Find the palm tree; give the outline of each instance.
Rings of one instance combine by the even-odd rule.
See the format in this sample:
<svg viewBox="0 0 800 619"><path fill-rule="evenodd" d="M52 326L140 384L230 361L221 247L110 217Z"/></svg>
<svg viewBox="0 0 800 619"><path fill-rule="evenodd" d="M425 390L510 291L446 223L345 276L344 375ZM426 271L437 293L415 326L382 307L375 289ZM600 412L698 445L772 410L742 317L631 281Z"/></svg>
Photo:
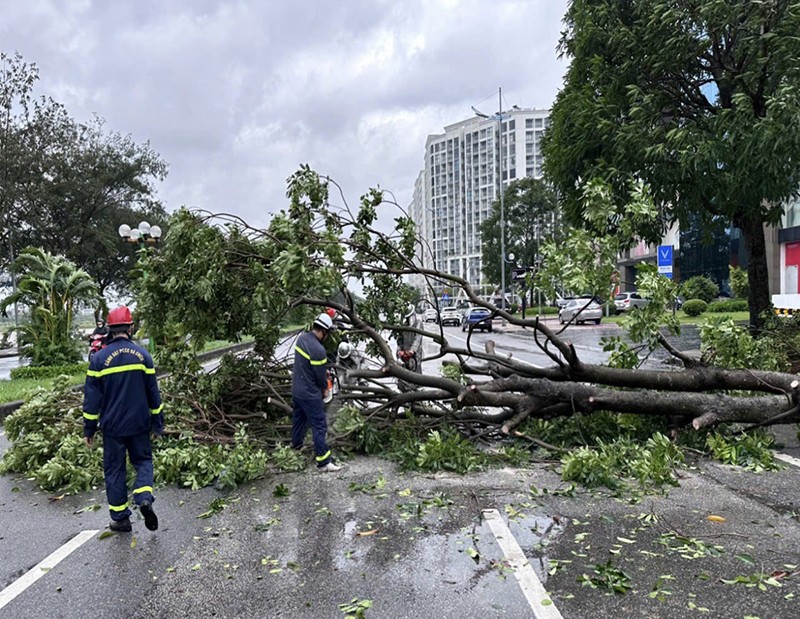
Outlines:
<svg viewBox="0 0 800 619"><path fill-rule="evenodd" d="M10 267L18 277L17 290L0 303L0 311L5 315L8 307L16 302L30 307L31 322L18 328L21 355L31 359L31 365L58 365L80 361L81 354L73 332L73 315L80 305L97 303L99 289L90 275L62 256L55 256L38 248L25 248Z"/></svg>

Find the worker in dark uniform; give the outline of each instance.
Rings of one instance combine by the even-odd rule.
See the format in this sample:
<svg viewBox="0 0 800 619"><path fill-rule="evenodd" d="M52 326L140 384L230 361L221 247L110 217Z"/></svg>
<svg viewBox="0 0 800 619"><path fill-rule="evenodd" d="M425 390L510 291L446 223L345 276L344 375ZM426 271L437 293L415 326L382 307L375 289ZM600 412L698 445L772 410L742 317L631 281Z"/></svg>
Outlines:
<svg viewBox="0 0 800 619"><path fill-rule="evenodd" d="M149 530L158 530L158 520L153 508L153 466L150 433L160 436L164 425L161 400L152 359L147 351L130 340L133 321L129 309L123 306L111 311L106 319L109 332L107 346L92 356L85 384L83 410L85 439L90 448L99 425L103 435L103 458L107 497L112 521L109 528L114 531L128 532L132 530L128 500L126 457L129 457L136 472L133 496Z"/></svg>
<svg viewBox="0 0 800 619"><path fill-rule="evenodd" d="M302 447L309 424L312 431L317 467L320 472L337 472L342 468L334 463L326 441L327 421L323 401L329 388L326 370L328 355L323 343L333 328L333 321L328 313L322 313L314 320L311 330L302 333L296 341L292 377L292 447L298 450Z"/></svg>

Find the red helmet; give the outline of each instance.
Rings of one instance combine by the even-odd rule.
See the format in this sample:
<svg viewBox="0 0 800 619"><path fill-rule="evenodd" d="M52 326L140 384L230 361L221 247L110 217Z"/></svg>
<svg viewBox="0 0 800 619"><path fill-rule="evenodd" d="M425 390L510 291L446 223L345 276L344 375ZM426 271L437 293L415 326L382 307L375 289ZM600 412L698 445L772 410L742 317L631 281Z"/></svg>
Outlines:
<svg viewBox="0 0 800 619"><path fill-rule="evenodd" d="M128 307L124 306L120 306L110 311L107 317L107 324L109 327L114 326L120 326L133 324L131 313Z"/></svg>
<svg viewBox="0 0 800 619"><path fill-rule="evenodd" d="M336 310L334 308L330 307L325 310L325 311L332 319L334 318L336 314Z"/></svg>

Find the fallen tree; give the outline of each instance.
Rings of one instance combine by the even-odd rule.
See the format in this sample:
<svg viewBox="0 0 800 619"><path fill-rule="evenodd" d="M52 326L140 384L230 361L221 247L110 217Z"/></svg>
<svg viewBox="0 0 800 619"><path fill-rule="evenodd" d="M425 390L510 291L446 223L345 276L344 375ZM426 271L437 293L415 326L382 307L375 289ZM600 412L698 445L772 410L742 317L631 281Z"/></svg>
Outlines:
<svg viewBox="0 0 800 619"><path fill-rule="evenodd" d="M646 266L640 270L636 286L652 302L632 312L624 327L629 338L613 337L603 339L608 364L587 364L569 340L569 324L555 330L537 318L525 320L483 302L464 279L421 265L415 256L424 255L412 221L379 190L365 194L357 211L330 203L329 190L337 186L306 167L289 179L289 208L275 215L266 229L256 229L235 216L183 210L174 215L161 251L142 255L140 267L149 275L136 281L138 319L158 344L158 364L173 373L162 385L168 421L165 439L155 448L158 480L196 487L210 483L237 484L262 474L266 467L297 469L304 460L286 445L289 436L291 348L282 333L288 325L305 326L324 308L335 307L350 339L373 363L352 371L338 398L331 439L336 448L390 456L406 467L466 472L493 462L525 464L536 448L541 458L561 460L565 479L612 486L628 476L645 486L675 481L671 471L684 457L667 435L724 461L761 470L774 467L768 435L752 428L775 423L795 423L800 416L797 376L789 371L800 347L800 330L794 320L777 321L757 339L729 321L711 321L702 327L702 355L686 355L670 343L681 327L669 308L677 291L673 283ZM89 487L100 473L88 466L71 473L72 462L80 462L80 413L71 400L59 409L59 394L43 394L7 420L7 434L14 443L0 469L27 473L48 489ZM615 224L613 236L603 240L574 229L568 242L542 248L543 267L529 283L552 293L552 281L597 295L608 294L616 254L636 239L636 226L654 213L643 185L631 189L631 214ZM440 327L432 331L407 325L403 318L409 303L434 302L443 286L462 291L472 304L489 308L493 319L524 329L527 343L551 360L547 367L536 368L497 351L492 340L478 348L470 331L464 346L455 346ZM208 339L233 339L252 335L254 351L240 358L228 357L215 372L203 373L193 354ZM397 360L392 340L411 330L427 340L425 366L442 365L440 374L417 374ZM604 186L592 183L586 187L586 215L599 221L606 215ZM644 362L658 346L667 350L677 364L661 369L644 368ZM389 208L399 213L392 231L384 233L377 224L378 214ZM42 433L50 418L62 419L57 432ZM717 432L718 425L736 423L736 434ZM425 291L406 284L408 276L424 282ZM474 447L481 443L494 445L490 451Z"/></svg>
<svg viewBox="0 0 800 619"><path fill-rule="evenodd" d="M690 357L671 346L670 337L681 330L676 318L665 310L674 301L675 286L652 269L642 268L637 281L640 292L653 300L632 314L627 327L634 344L615 338L604 343L610 355L609 366L584 363L564 327L556 331L537 318L525 320L483 302L464 279L421 265L416 257L424 254L412 220L376 189L365 195L354 214L347 205L333 206L328 192L336 184L305 167L289 179L290 208L275 215L266 230L258 230L232 215L182 211L174 217L163 251L147 257L144 267L152 276L140 281L140 312L148 331L169 345L169 334L192 333L194 338L256 336L256 351L269 360L279 342L277 326L291 320L306 325L315 313L332 306L348 324L348 337L363 344L380 367L352 372L362 385L348 387L342 398L361 406L366 417L391 416L405 407L417 415L511 431L529 417L548 419L606 411L666 417L698 429L724 422L759 424L796 422L800 416L797 375L786 372L791 341L784 339L782 351L753 339L729 323L706 328L707 345L701 358ZM460 291L473 305L491 308L492 317L530 332L530 345L548 355L550 367L537 368L496 352L491 344L481 351L472 346L471 330L466 346L454 346L440 329L434 332L405 325L402 317L408 304L420 302L420 292L403 282L411 276L425 282L428 300L443 286ZM621 223L616 220L613 238L597 239L575 229L568 243L543 248L545 265L532 284L546 289L556 274L572 288L607 296L617 252L636 241L636 230L656 215L645 186L631 189L630 209ZM423 360L428 363L446 358L454 373L437 376L416 374L396 360L390 339L410 330L433 342L436 353ZM596 230L609 212L610 192L602 184L591 183L585 188L585 209ZM660 345L681 365L661 370L641 369L641 359ZM376 224L378 213L391 208L398 214L392 232L382 232ZM270 404L286 412L290 404L276 387ZM393 387L396 380L418 387L402 393ZM365 295L357 301L349 291L357 283ZM286 381L274 374L264 381ZM575 248L571 255L564 255L563 247Z"/></svg>

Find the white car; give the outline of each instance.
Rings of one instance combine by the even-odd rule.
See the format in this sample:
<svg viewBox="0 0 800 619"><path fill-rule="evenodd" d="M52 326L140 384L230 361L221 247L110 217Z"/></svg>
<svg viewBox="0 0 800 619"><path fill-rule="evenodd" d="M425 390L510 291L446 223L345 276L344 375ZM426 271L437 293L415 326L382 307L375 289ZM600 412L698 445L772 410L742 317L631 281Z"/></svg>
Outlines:
<svg viewBox="0 0 800 619"><path fill-rule="evenodd" d="M439 315L438 311L434 308L427 308L424 313L424 322L430 322L439 323Z"/></svg>
<svg viewBox="0 0 800 619"><path fill-rule="evenodd" d="M598 304L593 300L582 298L580 299L571 299L559 312L559 323L564 324L574 319L575 324L582 324L590 321L600 325L603 310L601 305Z"/></svg>
<svg viewBox="0 0 800 619"><path fill-rule="evenodd" d="M441 310L440 315L440 323L442 326L453 325L457 326L460 325L462 317L462 312L458 309L454 307L446 307Z"/></svg>
<svg viewBox="0 0 800 619"><path fill-rule="evenodd" d="M616 294L614 301L616 314L628 312L635 307L645 307L651 300L643 298L637 293L635 292L625 292Z"/></svg>

